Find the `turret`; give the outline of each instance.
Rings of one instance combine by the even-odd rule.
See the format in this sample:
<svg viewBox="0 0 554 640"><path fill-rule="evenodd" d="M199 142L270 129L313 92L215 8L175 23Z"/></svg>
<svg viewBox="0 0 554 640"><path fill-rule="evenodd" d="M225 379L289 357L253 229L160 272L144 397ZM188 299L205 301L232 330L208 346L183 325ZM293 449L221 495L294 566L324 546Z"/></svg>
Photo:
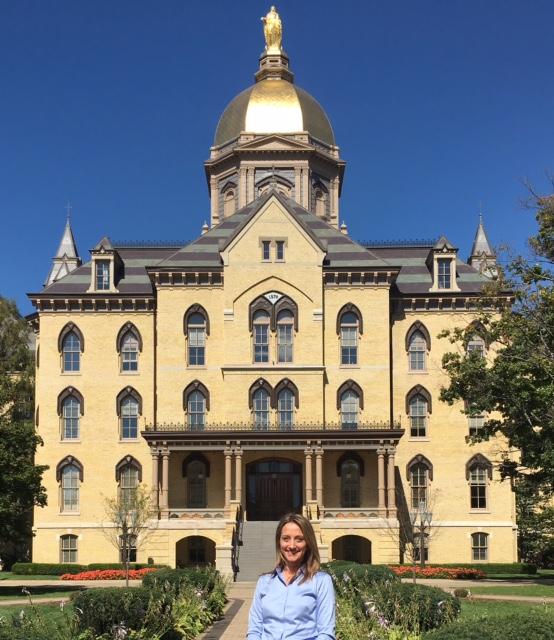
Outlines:
<svg viewBox="0 0 554 640"><path fill-rule="evenodd" d="M45 288L79 267L82 263L78 253L70 222L70 213L71 207L68 205L68 213L65 227L59 247L53 261L49 274L45 283Z"/></svg>
<svg viewBox="0 0 554 640"><path fill-rule="evenodd" d="M479 222L472 247L471 254L468 260L468 264L484 275L490 278L496 278L498 274L496 255L491 247L484 228L482 213L479 217Z"/></svg>

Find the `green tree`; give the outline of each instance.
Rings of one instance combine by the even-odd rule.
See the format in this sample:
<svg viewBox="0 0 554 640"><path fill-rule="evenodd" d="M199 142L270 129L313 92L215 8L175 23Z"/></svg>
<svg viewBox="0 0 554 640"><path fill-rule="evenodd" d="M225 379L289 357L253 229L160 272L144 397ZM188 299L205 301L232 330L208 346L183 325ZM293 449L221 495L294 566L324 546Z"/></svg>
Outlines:
<svg viewBox="0 0 554 640"><path fill-rule="evenodd" d="M31 537L32 507L46 505L46 492L41 483L42 472L48 467L34 465L34 457L37 446L43 443L35 431L33 420L34 390L34 364L28 342L29 334L27 323L21 317L14 303L0 297L0 557L9 566L14 560L26 557Z"/></svg>
<svg viewBox="0 0 554 640"><path fill-rule="evenodd" d="M502 436L506 445L500 469L503 477L511 478L519 497L518 505L522 530L530 536L541 517L544 532L553 537L552 517L548 515L548 502L554 498L554 211L554 196L541 196L531 190L530 204L534 209L538 226L537 234L529 239L532 258L516 257L501 271L498 278L483 290L476 324L442 333L459 349L444 356L442 364L450 378L449 385L441 390L441 399L450 404L463 399L468 415L488 415L484 428L473 440L486 440L498 434ZM478 351L467 351L469 339L478 331L489 348L484 358Z"/></svg>

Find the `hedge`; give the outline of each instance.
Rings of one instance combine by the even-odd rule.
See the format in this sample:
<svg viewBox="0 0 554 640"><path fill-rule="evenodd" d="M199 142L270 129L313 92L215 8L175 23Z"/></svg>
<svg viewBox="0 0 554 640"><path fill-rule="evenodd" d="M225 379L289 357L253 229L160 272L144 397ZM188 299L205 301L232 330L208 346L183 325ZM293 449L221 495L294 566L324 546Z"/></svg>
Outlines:
<svg viewBox="0 0 554 640"><path fill-rule="evenodd" d="M95 634L111 633L113 625L123 621L128 629L139 630L143 626L151 596L151 591L143 587L131 588L108 587L110 588L89 589L78 594L73 601L75 609L78 613L77 622L78 630L83 632L89 629Z"/></svg>
<svg viewBox="0 0 554 640"><path fill-rule="evenodd" d="M432 564L426 563L424 567L435 568L461 568L476 569L481 571L488 575L491 574L536 574L537 570L536 566L532 564L522 563L458 563L454 564L450 563L442 564ZM397 566L413 566L411 565L388 565L392 567Z"/></svg>
<svg viewBox="0 0 554 640"><path fill-rule="evenodd" d="M554 640L554 616L538 611L533 611L488 618L482 618L475 620L459 621L446 625L440 629L428 632L424 636L424 640Z"/></svg>
<svg viewBox="0 0 554 640"><path fill-rule="evenodd" d="M87 571L95 570L120 569L124 568L124 565L120 563L96 563L87 565L71 563L15 563L12 568L13 573L19 575L52 575L75 574ZM131 569L154 568L166 568L167 565L160 565L141 563L132 563L129 565Z"/></svg>
<svg viewBox="0 0 554 640"><path fill-rule="evenodd" d="M405 628L417 633L431 629L435 629L454 619L459 615L461 607L458 598L448 594L438 588L424 585L405 583L396 584L384 583L374 587L369 593L366 608L370 613L372 607L390 624Z"/></svg>
<svg viewBox="0 0 554 640"><path fill-rule="evenodd" d="M391 569L385 565L381 565L359 564L354 562L340 561L333 561L322 564L321 569L329 573L332 577L336 586L345 576L358 584L360 588L369 587L375 584L384 582L397 583L400 581Z"/></svg>

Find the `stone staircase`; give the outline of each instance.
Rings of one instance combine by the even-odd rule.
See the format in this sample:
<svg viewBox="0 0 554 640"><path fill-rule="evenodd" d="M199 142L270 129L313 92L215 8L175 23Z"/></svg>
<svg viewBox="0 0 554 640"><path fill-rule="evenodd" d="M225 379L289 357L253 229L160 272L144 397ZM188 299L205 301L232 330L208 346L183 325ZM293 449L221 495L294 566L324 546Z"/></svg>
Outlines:
<svg viewBox="0 0 554 640"><path fill-rule="evenodd" d="M239 548L239 556L238 561L239 571L237 575L237 582L255 582L262 573L270 571L275 567L275 533L278 522L262 521L244 521L243 528L242 544Z"/></svg>

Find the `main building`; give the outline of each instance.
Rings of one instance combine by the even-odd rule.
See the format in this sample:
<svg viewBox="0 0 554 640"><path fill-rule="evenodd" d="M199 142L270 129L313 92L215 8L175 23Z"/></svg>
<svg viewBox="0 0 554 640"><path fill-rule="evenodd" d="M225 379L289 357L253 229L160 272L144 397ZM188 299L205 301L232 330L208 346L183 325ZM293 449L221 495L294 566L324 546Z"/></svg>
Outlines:
<svg viewBox="0 0 554 640"><path fill-rule="evenodd" d="M137 543L137 560L175 565L208 562L244 578L263 538L264 525L291 510L306 514L314 523L323 559L342 558L377 563L401 561L411 540L404 527L413 508L432 513L423 546L416 548L432 562L515 561L516 531L513 494L494 466L500 442L470 444L467 437L479 431L484 417L468 417L460 407L439 402L439 388L447 382L440 359L452 346L437 336L445 329L466 325L473 334L468 347L487 353L474 322L477 296L495 270L495 258L480 222L469 261L462 261L455 246L443 236L431 243L361 245L350 238L338 219L344 167L329 119L316 100L295 84L281 40L281 21L272 7L265 20L266 44L253 85L233 99L222 114L206 166L212 213L199 238L184 246L116 245L105 236L82 264L68 223L45 288L30 297L37 310L36 425L44 441L36 462L50 465L44 477L49 506L36 509L33 560L41 562L117 562L119 554L106 537L105 497L123 495L143 483L152 495L151 535ZM250 533L239 547L240 530Z"/></svg>

